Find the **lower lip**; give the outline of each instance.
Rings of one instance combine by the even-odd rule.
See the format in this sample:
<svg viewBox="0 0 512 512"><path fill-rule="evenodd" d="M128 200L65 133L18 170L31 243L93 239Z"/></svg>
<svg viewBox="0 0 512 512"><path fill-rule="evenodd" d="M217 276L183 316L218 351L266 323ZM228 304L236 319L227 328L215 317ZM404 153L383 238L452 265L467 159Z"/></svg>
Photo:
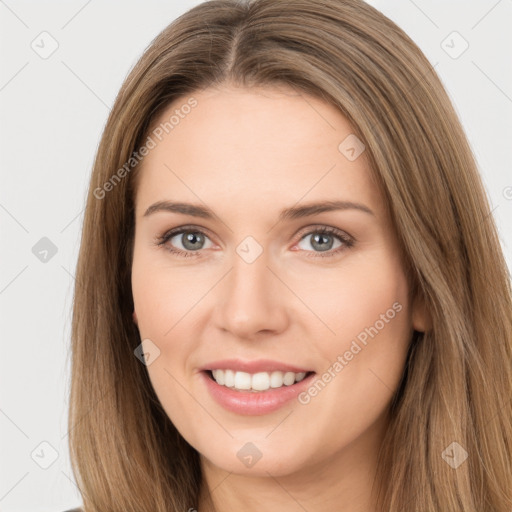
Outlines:
<svg viewBox="0 0 512 512"><path fill-rule="evenodd" d="M226 409L237 414L250 415L261 415L270 413L280 408L292 400L309 386L316 373L312 373L301 381L289 386L284 385L279 388L272 388L266 391L255 392L245 391L238 391L219 384L209 376L209 372L203 371L200 372L208 390L215 401Z"/></svg>

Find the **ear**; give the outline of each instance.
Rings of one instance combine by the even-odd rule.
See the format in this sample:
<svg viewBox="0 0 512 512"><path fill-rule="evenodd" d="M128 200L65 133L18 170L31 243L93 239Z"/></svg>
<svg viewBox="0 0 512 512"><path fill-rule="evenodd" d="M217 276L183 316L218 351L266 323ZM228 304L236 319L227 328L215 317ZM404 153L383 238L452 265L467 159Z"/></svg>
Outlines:
<svg viewBox="0 0 512 512"><path fill-rule="evenodd" d="M412 325L415 330L421 332L426 332L432 328L432 319L429 311L426 304L423 294L418 293L413 301L412 308Z"/></svg>
<svg viewBox="0 0 512 512"><path fill-rule="evenodd" d="M133 321L138 327L138 321L137 316L134 310L133 312L133 316L132 314Z"/></svg>

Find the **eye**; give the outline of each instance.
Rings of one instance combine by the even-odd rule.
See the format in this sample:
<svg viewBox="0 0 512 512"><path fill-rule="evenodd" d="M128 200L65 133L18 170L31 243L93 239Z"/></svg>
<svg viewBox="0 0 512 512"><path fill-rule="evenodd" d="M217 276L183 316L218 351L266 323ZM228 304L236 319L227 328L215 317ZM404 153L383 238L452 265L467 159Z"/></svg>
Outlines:
<svg viewBox="0 0 512 512"><path fill-rule="evenodd" d="M300 248L309 252L315 253L307 256L314 256L327 257L336 255L345 249L353 246L354 240L345 233L335 228L324 226L311 231L310 231L303 236L297 245ZM313 251L308 250L308 245L313 246Z"/></svg>
<svg viewBox="0 0 512 512"><path fill-rule="evenodd" d="M326 226L322 226L304 233L296 246L305 251L312 257L327 257L334 256L354 245L354 239L342 231L338 229ZM183 226L169 231L156 238L155 245L164 247L170 252L179 256L186 257L201 257L201 250L212 248L214 244L203 230L192 226ZM308 249L308 243L313 249L312 251Z"/></svg>
<svg viewBox="0 0 512 512"><path fill-rule="evenodd" d="M213 244L207 235L203 231L196 228L188 227L182 227L170 231L157 238L156 246L164 246L172 253L187 257L192 256L199 256L199 250L211 248Z"/></svg>
<svg viewBox="0 0 512 512"><path fill-rule="evenodd" d="M181 244L181 247L178 246L179 249L196 251L195 250L207 248L209 247L204 247L206 241L209 240L204 233L200 232L189 231L185 231L172 236L169 240L173 245L177 244ZM177 240L173 243L173 239Z"/></svg>

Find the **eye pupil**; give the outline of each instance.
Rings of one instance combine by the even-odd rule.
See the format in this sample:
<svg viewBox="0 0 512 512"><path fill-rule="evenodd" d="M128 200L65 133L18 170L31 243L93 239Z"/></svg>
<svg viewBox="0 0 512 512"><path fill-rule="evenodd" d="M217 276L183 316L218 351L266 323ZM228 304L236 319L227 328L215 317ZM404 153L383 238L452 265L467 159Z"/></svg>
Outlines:
<svg viewBox="0 0 512 512"><path fill-rule="evenodd" d="M332 248L333 242L333 237L330 235L326 235L317 233L312 236L312 240L311 242L312 246L322 251L329 250Z"/></svg>

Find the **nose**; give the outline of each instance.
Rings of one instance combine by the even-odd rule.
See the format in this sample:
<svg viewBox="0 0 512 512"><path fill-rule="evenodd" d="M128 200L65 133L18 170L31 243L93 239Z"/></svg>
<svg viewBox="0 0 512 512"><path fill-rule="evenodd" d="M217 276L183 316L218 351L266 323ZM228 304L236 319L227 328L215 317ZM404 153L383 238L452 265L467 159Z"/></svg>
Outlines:
<svg viewBox="0 0 512 512"><path fill-rule="evenodd" d="M242 339L253 339L264 334L277 334L285 330L289 323L289 317L286 301L290 299L290 293L283 284L269 268L265 251L263 254L252 263L248 263L235 254L233 260L233 267L221 284L215 308L215 323L218 328L231 333L234 337Z"/></svg>

